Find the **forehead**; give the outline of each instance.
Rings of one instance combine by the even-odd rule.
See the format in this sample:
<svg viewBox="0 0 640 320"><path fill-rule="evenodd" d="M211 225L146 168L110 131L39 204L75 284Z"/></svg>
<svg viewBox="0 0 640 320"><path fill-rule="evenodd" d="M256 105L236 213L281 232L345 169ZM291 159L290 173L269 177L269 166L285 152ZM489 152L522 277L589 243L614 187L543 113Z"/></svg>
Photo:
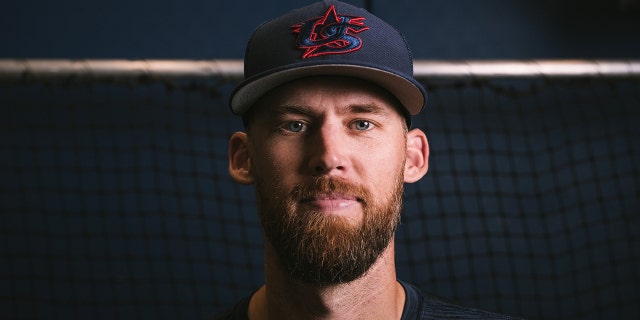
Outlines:
<svg viewBox="0 0 640 320"><path fill-rule="evenodd" d="M286 106L291 106L321 109L329 106L353 109L354 106L364 106L375 107L378 112L386 112L403 117L402 107L397 99L384 89L369 82L353 78L320 76L301 79L284 84L264 95L250 110L255 116L268 114L275 108Z"/></svg>

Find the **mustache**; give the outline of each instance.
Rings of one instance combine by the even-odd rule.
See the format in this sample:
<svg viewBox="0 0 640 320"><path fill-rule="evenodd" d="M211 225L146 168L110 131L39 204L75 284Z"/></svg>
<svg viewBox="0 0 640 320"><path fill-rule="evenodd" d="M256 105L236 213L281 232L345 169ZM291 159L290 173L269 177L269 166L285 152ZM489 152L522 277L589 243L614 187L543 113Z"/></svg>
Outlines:
<svg viewBox="0 0 640 320"><path fill-rule="evenodd" d="M342 178L330 177L317 177L306 183L302 183L295 186L291 191L290 198L295 201L302 201L311 199L321 195L336 194L353 197L363 204L368 204L371 200L371 194L365 187L348 181Z"/></svg>

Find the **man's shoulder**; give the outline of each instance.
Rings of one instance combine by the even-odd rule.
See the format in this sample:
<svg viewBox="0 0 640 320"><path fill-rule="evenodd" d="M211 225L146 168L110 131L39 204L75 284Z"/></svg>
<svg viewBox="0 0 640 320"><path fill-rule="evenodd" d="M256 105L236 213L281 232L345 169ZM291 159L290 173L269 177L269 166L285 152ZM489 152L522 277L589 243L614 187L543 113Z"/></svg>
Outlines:
<svg viewBox="0 0 640 320"><path fill-rule="evenodd" d="M427 300L424 316L418 319L486 319L515 320L520 318L474 308L467 307L447 301L437 297L428 297L424 300Z"/></svg>
<svg viewBox="0 0 640 320"><path fill-rule="evenodd" d="M503 320L520 319L515 317L509 316L474 308L467 307L447 300L437 296L425 294L414 285L403 282L401 282L406 291L406 300L402 320L455 319L498 319Z"/></svg>
<svg viewBox="0 0 640 320"><path fill-rule="evenodd" d="M248 316L247 312L250 298L246 297L238 301L235 305L219 314L213 317L212 320L248 320Z"/></svg>

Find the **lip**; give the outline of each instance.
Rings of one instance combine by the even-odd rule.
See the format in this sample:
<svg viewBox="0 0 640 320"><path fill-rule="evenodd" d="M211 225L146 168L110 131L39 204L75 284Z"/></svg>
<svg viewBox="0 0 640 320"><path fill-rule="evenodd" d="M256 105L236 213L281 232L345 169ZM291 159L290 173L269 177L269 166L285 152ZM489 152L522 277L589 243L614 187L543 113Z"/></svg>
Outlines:
<svg viewBox="0 0 640 320"><path fill-rule="evenodd" d="M361 203L361 200L354 196L342 194L333 194L327 194L317 195L313 197L304 199L301 202L305 205L313 207L323 212L332 212L344 210L349 209Z"/></svg>

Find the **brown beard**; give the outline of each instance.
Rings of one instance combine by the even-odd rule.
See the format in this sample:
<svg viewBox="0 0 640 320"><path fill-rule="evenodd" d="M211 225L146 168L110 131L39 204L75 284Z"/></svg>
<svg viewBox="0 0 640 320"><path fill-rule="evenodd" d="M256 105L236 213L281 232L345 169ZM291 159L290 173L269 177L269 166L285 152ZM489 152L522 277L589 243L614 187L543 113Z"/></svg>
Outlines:
<svg viewBox="0 0 640 320"><path fill-rule="evenodd" d="M298 185L284 198L273 197L274 185L264 185L257 179L258 202L261 222L267 239L276 251L280 262L293 278L312 285L323 286L352 281L364 275L390 243L399 222L402 203L403 177L399 173L399 178L390 194L376 198L364 187L355 185L342 179L322 177L304 185ZM354 196L358 199L363 209L362 222L355 224L346 218L330 215L300 207L300 201L316 194L339 193Z"/></svg>

